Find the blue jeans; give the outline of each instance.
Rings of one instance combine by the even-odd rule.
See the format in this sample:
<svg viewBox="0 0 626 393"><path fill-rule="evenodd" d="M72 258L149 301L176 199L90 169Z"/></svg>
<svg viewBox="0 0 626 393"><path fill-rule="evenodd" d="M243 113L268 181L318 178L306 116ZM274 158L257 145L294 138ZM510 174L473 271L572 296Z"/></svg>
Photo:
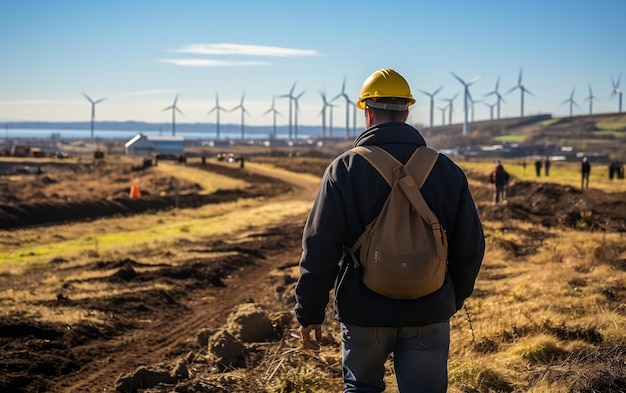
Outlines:
<svg viewBox="0 0 626 393"><path fill-rule="evenodd" d="M341 323L342 357L345 392L379 393L384 391L385 387L384 377L386 360L392 352L394 356L394 367L400 393L446 393L448 383L447 366L450 338L450 330L449 321L439 323L420 327L365 327Z"/></svg>

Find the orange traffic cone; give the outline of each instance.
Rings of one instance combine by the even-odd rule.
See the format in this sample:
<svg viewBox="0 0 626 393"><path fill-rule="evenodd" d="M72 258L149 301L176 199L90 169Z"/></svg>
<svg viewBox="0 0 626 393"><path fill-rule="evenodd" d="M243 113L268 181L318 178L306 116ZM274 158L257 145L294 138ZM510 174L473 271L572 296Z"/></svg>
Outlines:
<svg viewBox="0 0 626 393"><path fill-rule="evenodd" d="M131 185L130 189L130 193L129 196L131 199L136 198L141 198L141 192L139 187L135 185Z"/></svg>

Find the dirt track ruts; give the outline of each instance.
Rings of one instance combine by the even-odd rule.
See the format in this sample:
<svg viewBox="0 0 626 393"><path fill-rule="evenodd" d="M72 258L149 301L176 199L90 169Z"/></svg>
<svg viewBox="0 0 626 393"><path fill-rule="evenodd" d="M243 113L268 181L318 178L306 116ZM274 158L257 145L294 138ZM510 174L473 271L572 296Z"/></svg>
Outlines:
<svg viewBox="0 0 626 393"><path fill-rule="evenodd" d="M183 357L189 350L197 349L196 336L202 329L215 328L224 323L230 311L236 306L255 296L272 296L266 290L270 273L278 267L297 263L300 250L299 245L301 225L305 217L299 222L286 223L280 237L283 241L274 250L269 252L261 259L257 259L251 267L240 269L233 276L226 280L226 287L216 288L208 286L205 290L194 291L193 298L187 300L178 307L160 312L155 321L146 324L145 328L128 332L112 340L92 342L72 349L76 352L93 353L93 360L86 364L78 372L58 378L50 387L51 392L73 392L114 391L117 378L121 375L133 372L138 366L154 364L177 357ZM299 198L306 202L311 202L319 181L314 176L293 174L286 171L261 165L249 164L245 170L265 176L274 177L295 185L297 191L289 195L290 199ZM283 196L278 196L267 203L279 203Z"/></svg>

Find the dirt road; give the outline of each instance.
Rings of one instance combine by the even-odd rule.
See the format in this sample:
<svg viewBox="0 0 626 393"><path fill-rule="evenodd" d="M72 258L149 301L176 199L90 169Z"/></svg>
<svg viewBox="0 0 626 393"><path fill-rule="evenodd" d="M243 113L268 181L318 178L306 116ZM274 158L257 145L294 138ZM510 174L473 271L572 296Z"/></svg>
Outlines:
<svg viewBox="0 0 626 393"><path fill-rule="evenodd" d="M196 337L201 330L219 327L234 307L251 299L284 308L283 300L271 288L276 286L275 280L284 281L284 273L276 273L277 268L297 265L301 230L319 180L316 176L292 173L266 165L249 163L239 174L256 175L257 182L273 186L274 196L233 205L222 214L201 220L196 226L217 227L212 222L227 219L231 221L226 232L213 231L206 235L189 236L175 244L167 251L145 249L128 253L125 259L110 259L96 257L85 263L67 260L62 255L47 257L55 262L18 276L2 275L0 279L5 295L0 299L4 307L19 302L38 304L32 319L3 316L1 336L12 340L3 341L1 360L11 372L0 378L1 391L99 392L114 391L116 381L121 374L129 373L139 366L154 364L185 355L188 351L197 349ZM54 313L62 321L64 315L74 315L71 322L39 322L42 313ZM51 337L56 337L54 347L42 348ZM135 272L131 280L122 273ZM286 182L291 186L288 190L279 185ZM48 230L57 231L52 225Z"/></svg>

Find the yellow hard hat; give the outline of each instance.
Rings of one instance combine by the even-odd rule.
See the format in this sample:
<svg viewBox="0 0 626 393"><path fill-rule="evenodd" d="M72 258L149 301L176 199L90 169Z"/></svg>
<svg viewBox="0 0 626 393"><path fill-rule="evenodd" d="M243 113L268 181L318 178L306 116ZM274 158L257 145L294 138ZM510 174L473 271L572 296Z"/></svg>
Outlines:
<svg viewBox="0 0 626 393"><path fill-rule="evenodd" d="M389 68L384 68L375 72L366 79L361 88L361 93L356 105L360 109L365 109L365 102L367 99L390 98L403 98L408 100L408 106L414 105L415 101L411 93L410 88L406 80L397 72Z"/></svg>

